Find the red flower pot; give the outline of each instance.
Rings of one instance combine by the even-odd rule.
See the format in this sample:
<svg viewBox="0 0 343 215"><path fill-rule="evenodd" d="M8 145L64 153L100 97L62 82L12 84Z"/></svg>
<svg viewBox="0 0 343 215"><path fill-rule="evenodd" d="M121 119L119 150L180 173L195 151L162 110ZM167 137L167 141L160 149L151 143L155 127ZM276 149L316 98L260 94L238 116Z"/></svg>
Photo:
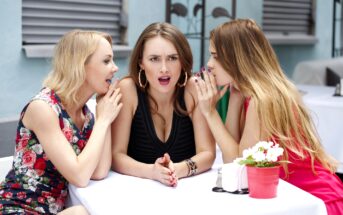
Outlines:
<svg viewBox="0 0 343 215"><path fill-rule="evenodd" d="M247 166L248 185L249 189L249 196L253 198L265 199L272 198L276 197L277 193L277 188L279 181L279 166L271 167L255 167Z"/></svg>

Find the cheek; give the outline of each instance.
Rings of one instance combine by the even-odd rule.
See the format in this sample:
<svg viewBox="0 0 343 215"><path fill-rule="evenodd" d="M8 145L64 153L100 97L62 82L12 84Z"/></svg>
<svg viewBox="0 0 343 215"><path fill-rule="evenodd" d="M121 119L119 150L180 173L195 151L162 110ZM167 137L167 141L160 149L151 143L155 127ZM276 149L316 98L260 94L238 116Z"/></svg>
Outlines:
<svg viewBox="0 0 343 215"><path fill-rule="evenodd" d="M232 82L232 78L225 72L227 71L225 71L221 69L221 70L216 72L216 79L217 85L221 86L226 85Z"/></svg>

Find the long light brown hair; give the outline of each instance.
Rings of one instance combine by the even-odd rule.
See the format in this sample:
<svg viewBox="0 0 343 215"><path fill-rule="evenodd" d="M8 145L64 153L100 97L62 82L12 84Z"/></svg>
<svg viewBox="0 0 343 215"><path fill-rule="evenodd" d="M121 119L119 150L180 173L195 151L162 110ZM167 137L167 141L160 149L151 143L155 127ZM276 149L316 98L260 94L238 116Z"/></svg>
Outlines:
<svg viewBox="0 0 343 215"><path fill-rule="evenodd" d="M139 75L141 61L142 61L145 44L148 40L159 36L169 41L173 44L177 51L181 65L182 70L179 78L178 83L181 84L185 82L186 72L189 79L192 74L193 58L190 46L185 36L175 26L168 23L153 23L146 27L139 37L132 52L130 60L129 68L130 70L129 75L134 81L136 85L141 90L148 94L149 83L147 83L147 87L143 88L139 85L138 75ZM173 106L177 113L186 114L186 110L181 106L178 99L183 95L184 88L182 87L176 86L176 90L174 95L174 99ZM155 104L156 108L152 110L157 114L158 108L157 103L150 97ZM142 82L147 82L143 75Z"/></svg>
<svg viewBox="0 0 343 215"><path fill-rule="evenodd" d="M287 78L280 66L272 47L261 30L253 20L247 19L239 19L233 21L224 23L210 32L210 41L213 45L217 53L218 60L223 67L235 81L242 94L248 96L255 100L258 116L263 132L271 139L275 138L281 146L288 149L303 158L309 155L311 159L313 173L314 171L314 161L318 160L321 164L332 172L336 171L337 163L330 155L326 154L319 140L316 130L309 113L303 102L300 94L293 83ZM286 150L283 159L288 160L288 154ZM287 164L283 164L286 174L288 174Z"/></svg>
<svg viewBox="0 0 343 215"><path fill-rule="evenodd" d="M70 106L78 104L78 91L84 82L86 77L85 66L97 48L101 38L105 38L112 46L112 39L110 35L106 33L94 31L74 30L67 33L63 36L55 47L53 61L53 67L52 71L44 81L42 86L48 87L56 92L65 106Z"/></svg>

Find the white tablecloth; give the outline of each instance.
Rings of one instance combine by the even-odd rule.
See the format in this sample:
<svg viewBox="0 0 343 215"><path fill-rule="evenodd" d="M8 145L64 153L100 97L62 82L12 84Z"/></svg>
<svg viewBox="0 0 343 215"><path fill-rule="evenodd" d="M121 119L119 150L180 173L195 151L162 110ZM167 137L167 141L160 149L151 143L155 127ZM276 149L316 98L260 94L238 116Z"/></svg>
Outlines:
<svg viewBox="0 0 343 215"><path fill-rule="evenodd" d="M300 189L280 179L277 197L272 199L256 199L250 198L247 194L243 195L238 195L226 193L216 193L211 190L215 185L217 174L217 170L213 169L211 171L189 178L185 178L180 180L177 187L173 188L163 185L156 181L118 174L114 172L110 172L108 177L101 181L91 181L87 188L77 188L69 184L70 198L72 205L83 204L89 211L93 215L97 214L101 215L108 214L156 214L160 215L173 214L238 214L243 215L247 214L262 215L274 214L283 215L319 215L326 214L326 209L323 201Z"/></svg>
<svg viewBox="0 0 343 215"><path fill-rule="evenodd" d="M335 97L333 96L335 89L334 87L319 86L305 85L298 85L298 89L299 89L305 93L303 97L305 103L309 108L315 125L322 142L322 144L327 152L337 159L341 164L337 172L343 173L343 109L343 97Z"/></svg>

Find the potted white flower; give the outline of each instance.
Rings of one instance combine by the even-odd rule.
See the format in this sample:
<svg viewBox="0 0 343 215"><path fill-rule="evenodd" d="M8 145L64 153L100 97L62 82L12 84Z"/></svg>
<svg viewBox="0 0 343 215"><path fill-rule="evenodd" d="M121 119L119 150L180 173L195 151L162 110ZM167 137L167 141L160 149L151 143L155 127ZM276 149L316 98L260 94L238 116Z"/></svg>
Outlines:
<svg viewBox="0 0 343 215"><path fill-rule="evenodd" d="M249 196L255 198L271 198L276 197L279 174L280 162L279 157L282 156L284 149L279 146L279 145L269 141L260 141L255 145L251 148L245 149L243 152L243 157L237 159L233 162L243 165L247 165L247 171L249 192Z"/></svg>

